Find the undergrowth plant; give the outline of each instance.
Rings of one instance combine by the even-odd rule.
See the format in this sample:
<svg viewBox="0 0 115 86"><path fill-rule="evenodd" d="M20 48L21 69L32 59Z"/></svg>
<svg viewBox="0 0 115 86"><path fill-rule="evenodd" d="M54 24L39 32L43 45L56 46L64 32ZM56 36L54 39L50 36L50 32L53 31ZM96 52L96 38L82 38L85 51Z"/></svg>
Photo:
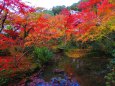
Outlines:
<svg viewBox="0 0 115 86"><path fill-rule="evenodd" d="M109 70L110 69L109 73L107 73L106 77L105 75L106 82L106 86L114 86L115 84L115 58L111 60L108 66Z"/></svg>
<svg viewBox="0 0 115 86"><path fill-rule="evenodd" d="M42 65L43 64L47 63L50 59L51 61L51 59L53 56L53 54L48 48L44 47L38 48L40 47L35 47L34 50L33 54L37 62Z"/></svg>

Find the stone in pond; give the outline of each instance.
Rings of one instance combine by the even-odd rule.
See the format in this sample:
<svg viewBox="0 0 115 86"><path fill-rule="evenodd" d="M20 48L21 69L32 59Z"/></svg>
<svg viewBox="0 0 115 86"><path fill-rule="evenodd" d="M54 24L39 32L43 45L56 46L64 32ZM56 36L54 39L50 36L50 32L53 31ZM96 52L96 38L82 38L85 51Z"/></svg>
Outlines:
<svg viewBox="0 0 115 86"><path fill-rule="evenodd" d="M55 74L64 74L64 70L60 69L54 69L53 72Z"/></svg>

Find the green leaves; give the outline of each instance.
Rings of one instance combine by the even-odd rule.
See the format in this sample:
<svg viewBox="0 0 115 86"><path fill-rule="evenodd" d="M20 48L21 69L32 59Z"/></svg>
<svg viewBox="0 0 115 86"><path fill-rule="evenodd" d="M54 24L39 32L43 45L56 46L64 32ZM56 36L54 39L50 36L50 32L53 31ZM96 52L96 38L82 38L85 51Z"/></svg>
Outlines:
<svg viewBox="0 0 115 86"><path fill-rule="evenodd" d="M11 24L10 26L9 24L6 28L8 29L6 30L11 30L12 28Z"/></svg>
<svg viewBox="0 0 115 86"><path fill-rule="evenodd" d="M115 58L115 48L112 52L112 54ZM114 62L115 62L115 61L114 60Z"/></svg>
<svg viewBox="0 0 115 86"><path fill-rule="evenodd" d="M48 48L44 47L40 48L36 47L35 48L33 53L35 58L36 58L37 62L40 62L42 64L48 62L53 56L53 54Z"/></svg>
<svg viewBox="0 0 115 86"><path fill-rule="evenodd" d="M110 72L105 76L106 82L106 86L114 86L111 84L115 84L115 58L111 60L109 66L108 64L108 68L110 68ZM115 51L114 50L114 52L115 52Z"/></svg>

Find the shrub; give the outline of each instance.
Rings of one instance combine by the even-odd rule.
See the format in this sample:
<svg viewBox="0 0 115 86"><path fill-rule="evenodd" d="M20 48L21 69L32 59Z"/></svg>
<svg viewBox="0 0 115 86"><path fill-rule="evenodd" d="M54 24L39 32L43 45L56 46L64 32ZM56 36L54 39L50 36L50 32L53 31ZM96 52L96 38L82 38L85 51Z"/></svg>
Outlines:
<svg viewBox="0 0 115 86"><path fill-rule="evenodd" d="M111 60L109 65L108 66L109 70L110 68L110 72L105 76L106 82L106 86L111 86L115 85L115 58Z"/></svg>
<svg viewBox="0 0 115 86"><path fill-rule="evenodd" d="M112 56L115 57L115 49L113 49L112 52Z"/></svg>
<svg viewBox="0 0 115 86"><path fill-rule="evenodd" d="M53 56L53 54L48 48L44 47L40 48L36 47L35 46L34 51L33 53L36 60L38 62L41 64L47 63Z"/></svg>
<svg viewBox="0 0 115 86"><path fill-rule="evenodd" d="M0 77L0 86L4 86L6 83L7 85L10 79L5 77Z"/></svg>
<svg viewBox="0 0 115 86"><path fill-rule="evenodd" d="M5 72L11 73L11 71L8 71L4 69L1 71L0 72L1 76L0 74L0 86L7 86L9 81L10 81L10 78L9 77L5 77L7 76L3 74L7 73Z"/></svg>

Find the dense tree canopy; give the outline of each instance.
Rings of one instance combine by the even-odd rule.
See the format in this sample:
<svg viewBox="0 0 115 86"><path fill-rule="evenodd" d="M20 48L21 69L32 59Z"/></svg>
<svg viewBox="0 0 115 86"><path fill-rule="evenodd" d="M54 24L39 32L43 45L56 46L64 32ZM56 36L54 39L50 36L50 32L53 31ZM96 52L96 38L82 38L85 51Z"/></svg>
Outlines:
<svg viewBox="0 0 115 86"><path fill-rule="evenodd" d="M50 12L50 13L43 11L45 12L34 12L34 9L26 5L22 2L19 0L4 0L0 5L1 13L0 18L1 16L1 22L0 20L1 26L1 33L4 29L5 34L9 35L8 37L13 39L13 40L17 38L15 37L19 37L23 39L28 39L34 42L41 43L44 41L43 44L47 42L45 41L55 40L53 39L58 40L59 38L63 38L65 41L69 40L73 39L73 35L74 36L74 40L78 41L79 40L81 41L96 40L103 37L107 36L107 34L108 34L114 30L114 9L114 5L111 0L111 2L107 0L91 0L83 2L80 2L79 6L78 4L78 8L82 11L80 11L75 14L71 14L70 11L65 8L65 6L60 6L52 8L52 10L56 16L51 16L54 15ZM10 29L5 29L7 25ZM77 4L73 4L72 7L73 5L75 6ZM39 42L36 41L40 40L39 41ZM37 10L40 8L36 9ZM33 37L32 39L30 38Z"/></svg>
<svg viewBox="0 0 115 86"><path fill-rule="evenodd" d="M89 49L89 45L92 49L92 44L94 48L95 46L93 45L98 45L102 47L98 49L102 50L107 53L111 54L111 56L115 57L115 4L114 0L82 0L78 3L74 3L73 5L67 7L63 5L64 6L56 6L51 9L53 10L48 10L41 7L34 8L27 5L23 2L20 0L0 0L0 53L6 51L7 51L14 62L12 63L15 64L15 68L11 68L13 69L18 68L19 62L22 57L27 56L34 58L32 55L35 54L36 58L34 59L38 58L38 63L41 63L39 66L42 66L41 64L45 64L47 63L44 63L48 61L47 54L49 58L51 53L50 53L49 49L53 51L52 46L56 46L56 47L60 48L60 51L64 49L68 51L64 48L69 46L70 45L75 48L75 47L79 48L83 48ZM2 67L1 69L3 58L1 61L1 56L0 58L0 62L1 62L0 66L0 70L4 69ZM5 63L5 67L3 66L5 69L9 66ZM22 62L28 60L27 59L28 58L24 59L23 58ZM74 13L71 13L71 10L74 10ZM40 62L41 58L43 61L43 63ZM9 60L5 60L6 62L11 61ZM73 53L75 51L69 50ZM42 48L46 46L48 48ZM77 52L81 52L79 49ZM37 51L35 52L33 54L33 51ZM84 52L85 49L82 51Z"/></svg>

